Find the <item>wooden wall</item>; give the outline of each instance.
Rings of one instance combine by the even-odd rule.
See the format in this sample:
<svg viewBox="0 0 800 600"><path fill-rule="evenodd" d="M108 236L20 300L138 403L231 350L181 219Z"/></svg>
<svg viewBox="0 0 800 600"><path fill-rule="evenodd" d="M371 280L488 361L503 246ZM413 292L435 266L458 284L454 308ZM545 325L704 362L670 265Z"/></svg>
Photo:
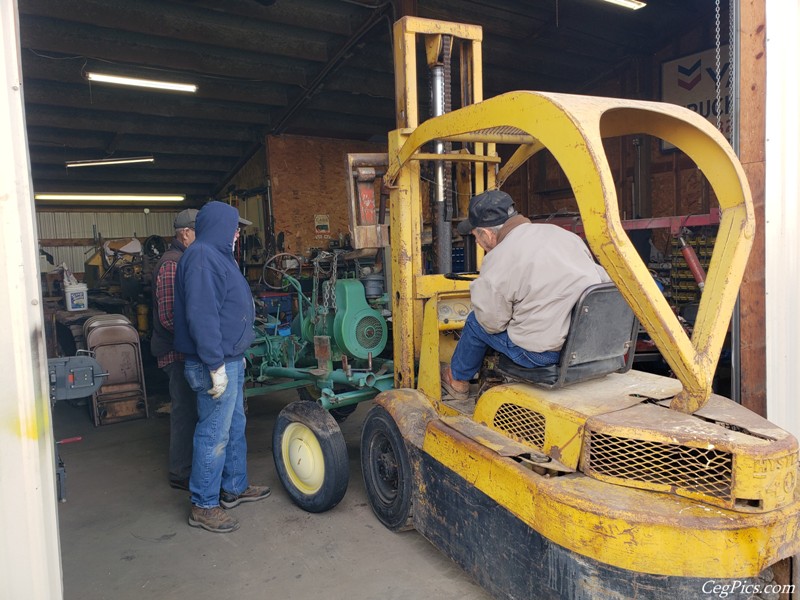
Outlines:
<svg viewBox="0 0 800 600"><path fill-rule="evenodd" d="M268 137L266 143L266 160L271 181L276 234L283 233L284 251L307 256L312 248L327 249L330 241L348 235L347 182L345 168L346 154L351 153L386 152L386 144L336 139L284 135ZM323 231L322 224L327 221L327 230Z"/></svg>

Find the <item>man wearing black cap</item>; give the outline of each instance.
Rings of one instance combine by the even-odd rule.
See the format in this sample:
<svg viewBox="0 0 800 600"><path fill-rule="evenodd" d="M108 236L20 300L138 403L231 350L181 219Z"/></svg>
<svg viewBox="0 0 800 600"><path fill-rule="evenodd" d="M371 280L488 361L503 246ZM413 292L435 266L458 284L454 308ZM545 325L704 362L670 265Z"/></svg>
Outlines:
<svg viewBox="0 0 800 600"><path fill-rule="evenodd" d="M198 209L185 209L174 218L174 237L170 247L158 261L153 272L153 301L154 313L151 352L157 359L158 367L163 369L169 377L170 413L169 483L175 489L188 490L192 461L192 449L194 430L197 419L196 398L184 376L184 357L174 349L174 284L177 265L184 252L195 240L195 221Z"/></svg>
<svg viewBox="0 0 800 600"><path fill-rule="evenodd" d="M445 393L456 399L467 399L469 391L469 382L479 370L486 350L491 348L507 356L522 367L530 368L557 363L569 328L571 311L581 293L589 286L610 280L604 269L595 262L587 246L580 237L560 227L550 224L535 224L515 211L512 198L501 190L489 190L470 199L468 218L457 225L460 235L473 234L477 243L486 252L479 277L470 284L472 310L467 319L450 364L442 369L442 386Z"/></svg>

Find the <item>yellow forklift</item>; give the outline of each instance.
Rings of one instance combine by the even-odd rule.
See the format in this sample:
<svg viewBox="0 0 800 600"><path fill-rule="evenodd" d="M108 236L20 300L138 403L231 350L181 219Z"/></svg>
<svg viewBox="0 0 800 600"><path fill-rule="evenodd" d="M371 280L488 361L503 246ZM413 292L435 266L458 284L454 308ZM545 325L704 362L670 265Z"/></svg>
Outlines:
<svg viewBox="0 0 800 600"><path fill-rule="evenodd" d="M746 176L728 144L714 127L692 111L664 103L521 91L483 100L481 80L481 27L406 17L394 27L398 128L390 133L386 169L371 168L389 190L389 225L375 223L376 236L390 241L394 387L377 395L363 425L360 462L369 500L376 517L390 530L416 529L496 597L607 599L653 598L765 597L792 589L773 579L772 566L800 553L800 493L797 488L798 442L792 435L734 402L712 392L712 382L753 238L755 222ZM449 362L470 307L469 275L425 274L422 244L423 178L441 188L437 165L454 162L463 196L498 187L534 154L549 150L565 172L577 201L588 244L615 284L590 288L578 302L558 366L525 370L488 355L479 390L468 402L444 399L440 387L440 364ZM603 138L634 134L654 135L687 153L708 180L720 205L719 230L691 339L686 333L622 227L611 169L603 146ZM318 498L322 490L335 490L322 502L299 504L312 511L330 508L343 496L343 441L336 438L332 416L305 418L296 407L280 417L274 444L276 465L291 495ZM429 66L437 67L458 49L462 107L418 123L417 42ZM651 337L677 377L670 378L630 369L638 322ZM506 162L499 159L498 143L510 146Z"/></svg>

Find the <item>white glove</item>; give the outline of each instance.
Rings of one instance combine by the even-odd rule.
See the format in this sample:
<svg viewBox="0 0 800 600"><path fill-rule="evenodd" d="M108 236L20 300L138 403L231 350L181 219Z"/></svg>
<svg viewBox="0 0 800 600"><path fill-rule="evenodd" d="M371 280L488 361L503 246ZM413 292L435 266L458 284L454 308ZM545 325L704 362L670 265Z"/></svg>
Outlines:
<svg viewBox="0 0 800 600"><path fill-rule="evenodd" d="M210 370L210 374L212 382L212 387L207 391L213 399L219 398L225 391L228 384L228 377L225 368L225 363L215 370Z"/></svg>

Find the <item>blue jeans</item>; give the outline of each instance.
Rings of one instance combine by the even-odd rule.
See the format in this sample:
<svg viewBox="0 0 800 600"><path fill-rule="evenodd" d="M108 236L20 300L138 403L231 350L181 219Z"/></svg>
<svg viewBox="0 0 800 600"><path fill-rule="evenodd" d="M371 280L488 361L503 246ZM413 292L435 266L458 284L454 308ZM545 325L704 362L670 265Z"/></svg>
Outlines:
<svg viewBox="0 0 800 600"><path fill-rule="evenodd" d="M212 386L209 370L204 364L191 360L185 361L185 372L186 380L197 395L198 421L194 432L192 470L189 484L192 504L202 508L212 508L219 505L220 489L238 495L248 488L246 462L245 417L243 403L244 368L242 358L224 363L229 381L225 391L218 399L213 399L207 392Z"/></svg>
<svg viewBox="0 0 800 600"><path fill-rule="evenodd" d="M184 362L176 361L162 367L169 377L169 392L171 404L170 413L169 473L169 479L177 481L184 480L189 478L192 466L193 439L197 418L197 402L196 395L186 380L184 373Z"/></svg>
<svg viewBox="0 0 800 600"><path fill-rule="evenodd" d="M479 370L487 349L491 348L507 356L515 363L523 367L528 368L551 365L558 362L561 353L555 351L537 352L528 351L516 345L510 340L506 331L495 334L487 333L481 326L471 311L466 320L450 364L452 375L455 380L466 381L472 379Z"/></svg>

